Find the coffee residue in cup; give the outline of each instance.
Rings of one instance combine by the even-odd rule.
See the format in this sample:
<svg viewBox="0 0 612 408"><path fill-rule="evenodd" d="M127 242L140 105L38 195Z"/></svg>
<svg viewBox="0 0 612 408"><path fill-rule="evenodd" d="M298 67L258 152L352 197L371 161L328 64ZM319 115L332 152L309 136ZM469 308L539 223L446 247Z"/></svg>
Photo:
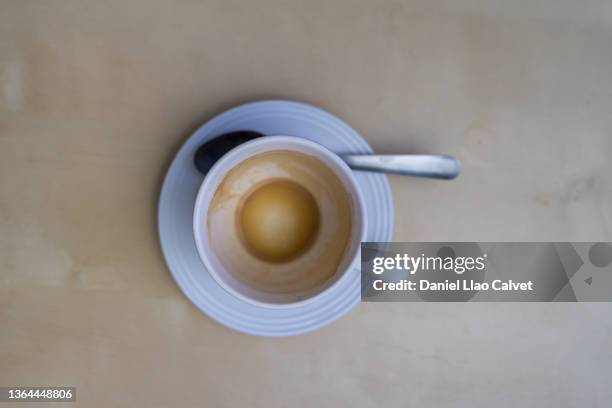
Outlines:
<svg viewBox="0 0 612 408"><path fill-rule="evenodd" d="M208 232L211 248L224 269L244 286L267 293L308 295L325 284L337 274L346 256L352 228L352 198L337 174L319 159L313 156L289 150L277 150L259 154L242 161L226 174L216 189L209 207L207 217Z"/></svg>
<svg viewBox="0 0 612 408"><path fill-rule="evenodd" d="M255 186L242 199L238 207L236 216L238 232L243 243L252 254L261 259L272 262L286 262L296 258L308 250L316 238L320 222L320 212L315 199L309 191L296 182L289 179L280 178L266 181Z"/></svg>

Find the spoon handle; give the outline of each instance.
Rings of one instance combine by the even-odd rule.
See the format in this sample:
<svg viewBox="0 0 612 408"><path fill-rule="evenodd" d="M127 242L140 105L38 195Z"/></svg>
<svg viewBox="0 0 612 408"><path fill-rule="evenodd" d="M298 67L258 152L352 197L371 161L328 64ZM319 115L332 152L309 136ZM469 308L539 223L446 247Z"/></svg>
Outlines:
<svg viewBox="0 0 612 408"><path fill-rule="evenodd" d="M441 179L453 179L459 175L461 168L459 161L454 157L446 155L343 155L342 157L349 167L356 170L361 170L414 176Z"/></svg>

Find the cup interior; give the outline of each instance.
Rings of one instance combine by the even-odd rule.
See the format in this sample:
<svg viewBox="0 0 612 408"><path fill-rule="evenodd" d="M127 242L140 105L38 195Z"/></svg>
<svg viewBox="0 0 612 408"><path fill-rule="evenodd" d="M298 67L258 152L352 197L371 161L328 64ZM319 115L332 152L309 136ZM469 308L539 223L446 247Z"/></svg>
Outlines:
<svg viewBox="0 0 612 408"><path fill-rule="evenodd" d="M213 166L202 183L195 202L193 221L194 236L198 252L210 275L226 290L236 297L259 306L270 307L281 307L296 306L313 300L338 284L352 268L358 265L360 254L360 243L364 238L366 227L364 201L352 171L340 157L321 145L305 139L291 136L267 136L246 143L230 151ZM334 237L326 232L344 215L330 207L328 201L317 201L322 210L320 230L313 246L297 259L279 263L249 257L242 242L235 240L237 222L229 222L234 210L230 200L222 204L230 206L225 209L218 205L217 191L231 172L249 159L262 156L271 152L293 152L316 159L324 166L328 176L323 178L338 180L337 186L347 198L347 210L350 214L350 231L341 252L333 253L334 241L324 241ZM336 256L333 271L316 279L295 283L290 279L307 279L318 271L312 268L332 255ZM271 276L287 276L287 283L268 280L267 270ZM218 208L230 215L225 218L215 215ZM258 270L264 271L255 278L251 279L249 274L255 274ZM329 268L332 263L325 263L321 268Z"/></svg>

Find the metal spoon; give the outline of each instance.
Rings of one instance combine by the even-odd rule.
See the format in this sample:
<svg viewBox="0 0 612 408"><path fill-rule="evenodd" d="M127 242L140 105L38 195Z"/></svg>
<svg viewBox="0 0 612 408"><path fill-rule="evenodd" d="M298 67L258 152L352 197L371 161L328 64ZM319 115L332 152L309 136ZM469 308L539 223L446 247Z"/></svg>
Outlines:
<svg viewBox="0 0 612 408"><path fill-rule="evenodd" d="M459 161L454 157L446 155L373 155L340 155L343 159L352 169L414 176L441 179L453 179L459 175L461 168ZM224 154L241 144L264 135L258 132L244 130L226 133L216 137L199 147L194 157L195 166L202 174L206 174L217 160L221 158Z"/></svg>

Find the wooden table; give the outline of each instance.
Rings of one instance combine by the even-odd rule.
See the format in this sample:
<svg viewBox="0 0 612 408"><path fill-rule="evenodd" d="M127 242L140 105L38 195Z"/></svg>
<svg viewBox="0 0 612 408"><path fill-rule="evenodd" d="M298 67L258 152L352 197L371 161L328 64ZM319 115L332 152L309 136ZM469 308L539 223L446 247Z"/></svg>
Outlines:
<svg viewBox="0 0 612 408"><path fill-rule="evenodd" d="M511 407L609 407L612 403L612 305L605 304L363 304L332 325L310 334L284 339L257 338L228 330L199 312L180 292L162 260L156 230L156 207L162 178L175 152L193 130L212 115L242 102L271 98L288 98L310 102L339 115L361 132L378 152L437 152L457 155L464 163L464 174L452 183L390 176L396 207L395 240L566 241L612 241L612 7L605 1L366 0L260 1L50 1L0 0L0 385L77 385L77 406L216 407L326 406Z"/></svg>

